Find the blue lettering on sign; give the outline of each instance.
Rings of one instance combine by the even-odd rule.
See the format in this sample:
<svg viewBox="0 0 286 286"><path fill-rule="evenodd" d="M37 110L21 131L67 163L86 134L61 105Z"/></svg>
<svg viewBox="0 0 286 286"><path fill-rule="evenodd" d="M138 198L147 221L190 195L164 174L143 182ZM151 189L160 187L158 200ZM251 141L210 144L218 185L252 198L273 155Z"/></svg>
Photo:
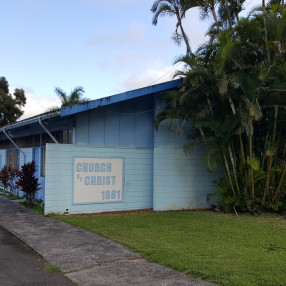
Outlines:
<svg viewBox="0 0 286 286"><path fill-rule="evenodd" d="M79 172L111 172L112 170L112 164L110 163L96 163L88 162L90 163L85 162L81 163L79 161L76 165L76 171Z"/></svg>
<svg viewBox="0 0 286 286"><path fill-rule="evenodd" d="M112 164L111 163L107 163L106 166L106 172L111 172L111 168Z"/></svg>
<svg viewBox="0 0 286 286"><path fill-rule="evenodd" d="M106 185L111 186L111 185L115 186L116 184L116 175L111 176L111 174L107 176L104 175L100 176L89 176L92 172L103 173L112 172L112 163L108 162L102 163L95 163L90 161L88 162L77 162L75 168L77 173L76 177L78 181L82 182L85 186L94 186L96 185L101 186ZM114 190L110 189L108 190L104 190L101 192L102 196L102 200L119 200L121 196L121 191L119 190ZM79 173L90 173L86 176L83 176Z"/></svg>
<svg viewBox="0 0 286 286"><path fill-rule="evenodd" d="M86 185L90 185L90 176L85 176L84 183Z"/></svg>
<svg viewBox="0 0 286 286"><path fill-rule="evenodd" d="M91 185L96 185L96 176L92 176L90 177L91 181Z"/></svg>
<svg viewBox="0 0 286 286"><path fill-rule="evenodd" d="M120 200L121 198L120 194L120 190L105 190L101 192L102 198L103 201L112 200Z"/></svg>
<svg viewBox="0 0 286 286"><path fill-rule="evenodd" d="M88 172L88 163L83 163L83 170L81 171L85 172Z"/></svg>
<svg viewBox="0 0 286 286"><path fill-rule="evenodd" d="M94 170L94 163L89 163L89 172L93 172Z"/></svg>
<svg viewBox="0 0 286 286"><path fill-rule="evenodd" d="M95 170L93 171L97 172L100 172L99 163L95 163Z"/></svg>
<svg viewBox="0 0 286 286"><path fill-rule="evenodd" d="M82 167L82 164L81 163L77 163L76 167L76 171L79 172L81 172L82 168L81 170Z"/></svg>

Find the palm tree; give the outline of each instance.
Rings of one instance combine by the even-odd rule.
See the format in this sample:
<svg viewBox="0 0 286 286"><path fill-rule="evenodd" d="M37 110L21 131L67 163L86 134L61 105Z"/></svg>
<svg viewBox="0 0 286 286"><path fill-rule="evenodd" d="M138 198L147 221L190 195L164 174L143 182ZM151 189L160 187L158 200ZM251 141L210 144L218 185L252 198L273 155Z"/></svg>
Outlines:
<svg viewBox="0 0 286 286"><path fill-rule="evenodd" d="M65 107L70 106L77 104L84 103L88 101L88 99L82 97L84 93L85 92L83 87L79 86L73 89L69 95L67 95L67 93L61 89L57 87L56 89L55 87L55 92L59 97L61 101L61 107Z"/></svg>
<svg viewBox="0 0 286 286"><path fill-rule="evenodd" d="M166 95L166 109L158 114L156 126L161 122L167 120L171 122L170 127L177 123L180 131L184 122L191 122L190 143L183 147L186 152L193 149L195 144L205 144L209 162L213 163L211 169L218 177L216 185L218 192L222 195L221 204L225 209L246 211L265 210L280 210L286 207L286 102L285 98L286 92L285 80L286 76L286 11L281 15L277 7L265 10L265 14L259 12L248 18L240 19L230 30L227 16L221 29L221 36L215 41L201 47L195 55L181 57L177 60L185 64L185 70L176 72L175 76L184 76L184 85L180 92ZM265 44L265 22L268 34ZM231 20L235 19L235 14L231 12ZM221 179L221 169L226 176ZM267 43L268 50L264 49Z"/></svg>
<svg viewBox="0 0 286 286"><path fill-rule="evenodd" d="M202 19L203 19L207 18L209 13L211 12L217 29L217 34L220 35L220 27L216 11L216 6L218 2L218 0L200 0L200 7Z"/></svg>
<svg viewBox="0 0 286 286"><path fill-rule="evenodd" d="M189 40L183 28L182 21L182 20L185 16L187 10L198 5L196 0L192 1L178 0L156 0L153 4L151 10L154 14L152 24L157 25L158 20L159 16L171 16L169 17L175 16L177 19L176 29L174 34L173 39L178 45L180 45L183 38L187 48L187 54L190 55L192 54L191 47L189 43ZM180 32L178 32L178 29L180 29Z"/></svg>

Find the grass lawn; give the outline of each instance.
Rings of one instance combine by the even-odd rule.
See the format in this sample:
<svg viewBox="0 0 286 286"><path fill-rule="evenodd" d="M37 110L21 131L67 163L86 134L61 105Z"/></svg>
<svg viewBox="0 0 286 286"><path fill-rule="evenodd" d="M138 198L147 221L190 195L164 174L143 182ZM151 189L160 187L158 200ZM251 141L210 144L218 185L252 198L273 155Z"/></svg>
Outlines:
<svg viewBox="0 0 286 286"><path fill-rule="evenodd" d="M5 197L11 200L17 200L22 198L17 196L16 196L12 194L0 194L0 195Z"/></svg>
<svg viewBox="0 0 286 286"><path fill-rule="evenodd" d="M35 200L35 204L32 206L31 206L26 202L20 202L20 204L37 212L40 214L44 215L44 205L42 200Z"/></svg>
<svg viewBox="0 0 286 286"><path fill-rule="evenodd" d="M281 285L286 285L286 218L274 215L262 215L256 216L244 215L238 216L204 211L181 211L179 212L165 212L161 213L151 212L136 212L88 216L58 216L54 215L50 217L65 221L69 223L102 235L120 243L139 253L150 261L162 264L186 273L192 276L204 279L220 285Z"/></svg>

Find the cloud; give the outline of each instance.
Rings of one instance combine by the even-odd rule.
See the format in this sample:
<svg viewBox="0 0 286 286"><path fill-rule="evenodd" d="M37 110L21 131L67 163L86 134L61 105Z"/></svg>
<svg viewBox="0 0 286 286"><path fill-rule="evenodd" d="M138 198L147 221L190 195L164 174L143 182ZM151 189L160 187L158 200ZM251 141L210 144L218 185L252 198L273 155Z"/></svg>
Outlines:
<svg viewBox="0 0 286 286"><path fill-rule="evenodd" d="M94 31L87 41L88 46L103 46L120 47L128 45L138 45L143 43L145 38L145 29L143 25L139 23L131 23L127 31L122 32L122 31L111 34L107 34L102 30L98 30Z"/></svg>
<svg viewBox="0 0 286 286"><path fill-rule="evenodd" d="M121 69L127 66L128 67L133 63L138 61L143 58L141 57L143 56L138 53L128 52L124 52L126 53L121 53L116 55L113 57L99 63L100 66L103 71L116 68L120 68Z"/></svg>
<svg viewBox="0 0 286 286"><path fill-rule="evenodd" d="M158 69L147 69L141 73L135 73L130 74L126 77L122 83L122 88L125 90L131 90L136 89L155 84L158 84L164 82L169 81L173 79L174 72L180 68L177 66L169 66L164 68Z"/></svg>
<svg viewBox="0 0 286 286"><path fill-rule="evenodd" d="M159 49L160 47L160 49L164 48L165 50L166 46L170 45L170 41L169 39L165 39L157 37L157 38L154 37L150 39L150 42L154 48Z"/></svg>
<svg viewBox="0 0 286 286"><path fill-rule="evenodd" d="M147 0L135 0L137 1L131 0L84 0L84 2L86 2L90 4L101 5L114 7L115 5L119 6L123 5L127 5L138 4L139 1L143 2Z"/></svg>
<svg viewBox="0 0 286 286"><path fill-rule="evenodd" d="M60 100L55 96L42 96L40 97L35 95L32 90L24 88L26 97L27 98L27 102L24 108L23 107L24 112L23 116L20 118L23 119L27 118L46 112L50 107L60 106Z"/></svg>
<svg viewBox="0 0 286 286"><path fill-rule="evenodd" d="M198 16L200 13L199 8L192 8L187 12L186 17L183 22L183 27L185 28L185 32L187 33L192 50L195 52L197 48L203 44L207 40L206 33L208 30L210 25L213 21L213 20L210 16L210 18L203 21ZM181 44L184 45L184 43Z"/></svg>

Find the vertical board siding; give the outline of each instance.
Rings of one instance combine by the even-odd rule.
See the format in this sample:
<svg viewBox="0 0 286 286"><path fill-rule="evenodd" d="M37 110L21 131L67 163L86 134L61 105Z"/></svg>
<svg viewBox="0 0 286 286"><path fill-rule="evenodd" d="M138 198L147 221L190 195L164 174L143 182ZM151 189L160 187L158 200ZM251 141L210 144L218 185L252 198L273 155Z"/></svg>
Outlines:
<svg viewBox="0 0 286 286"><path fill-rule="evenodd" d="M104 122L105 130L107 131L103 131L104 136L101 137L105 140L103 144L97 144L98 146L102 145L111 146L117 146L119 145L120 137L120 126L119 122L120 122L119 118L119 114L116 112L114 112L114 108L111 106L107 106L105 109L104 116L101 117L104 118Z"/></svg>
<svg viewBox="0 0 286 286"><path fill-rule="evenodd" d="M76 144L80 145L101 146L126 146L144 148L153 148L153 101L152 97L147 97L145 98L139 98L110 105L103 108L99 108L82 113L77 115L76 120Z"/></svg>
<svg viewBox="0 0 286 286"><path fill-rule="evenodd" d="M105 125L103 120L100 118L104 118L104 113L102 110L98 110L96 113L91 111L88 112L88 123L89 121L88 128L88 141L89 145L97 146L101 146L104 145L104 137L100 135L103 134L104 134ZM87 131L86 128L85 131Z"/></svg>
<svg viewBox="0 0 286 286"><path fill-rule="evenodd" d="M88 123L89 125L89 119L88 121L89 116L88 112L84 112L86 113L81 113L76 116L76 136L75 134L76 140L76 144L78 144L87 145L89 141L89 128Z"/></svg>
<svg viewBox="0 0 286 286"><path fill-rule="evenodd" d="M5 149L1 149L0 152L1 160L0 164L1 164L0 168L1 166L1 170L4 166L5 164L6 166L6 150Z"/></svg>
<svg viewBox="0 0 286 286"><path fill-rule="evenodd" d="M207 169L203 162L203 156L206 154L204 148L195 148L188 157L184 153L182 148L185 143L190 142L187 138L186 132L180 135L176 134L176 130L170 131L167 127L167 122L160 123L158 132L154 130L154 163L153 196L153 209L158 211L163 210L193 209L200 208L208 208L210 203L207 195L213 191L212 181L216 178Z"/></svg>
<svg viewBox="0 0 286 286"><path fill-rule="evenodd" d="M136 114L135 119L135 124L134 137L135 135L134 141L134 145L137 147L141 147L148 146L153 147L154 143L153 137L154 123L153 116L154 118L153 111L153 110L148 109L146 110L151 110L144 113L140 113ZM149 131L152 130L151 132Z"/></svg>
<svg viewBox="0 0 286 286"><path fill-rule="evenodd" d="M152 195L153 179L153 150L149 148L143 149L115 147L91 147L77 146L62 144L47 144L46 180L45 203L45 215L52 212L59 213L64 213L67 209L69 213L94 213L108 211L114 211L152 208L153 199ZM78 204L73 204L73 159L76 157L84 157L123 158L124 162L123 171L123 201L121 202Z"/></svg>
<svg viewBox="0 0 286 286"><path fill-rule="evenodd" d="M122 108L120 116L119 131L119 146L135 146L134 134L135 134L134 130L135 130L134 114L130 113L129 115L128 113L128 109L126 108Z"/></svg>

